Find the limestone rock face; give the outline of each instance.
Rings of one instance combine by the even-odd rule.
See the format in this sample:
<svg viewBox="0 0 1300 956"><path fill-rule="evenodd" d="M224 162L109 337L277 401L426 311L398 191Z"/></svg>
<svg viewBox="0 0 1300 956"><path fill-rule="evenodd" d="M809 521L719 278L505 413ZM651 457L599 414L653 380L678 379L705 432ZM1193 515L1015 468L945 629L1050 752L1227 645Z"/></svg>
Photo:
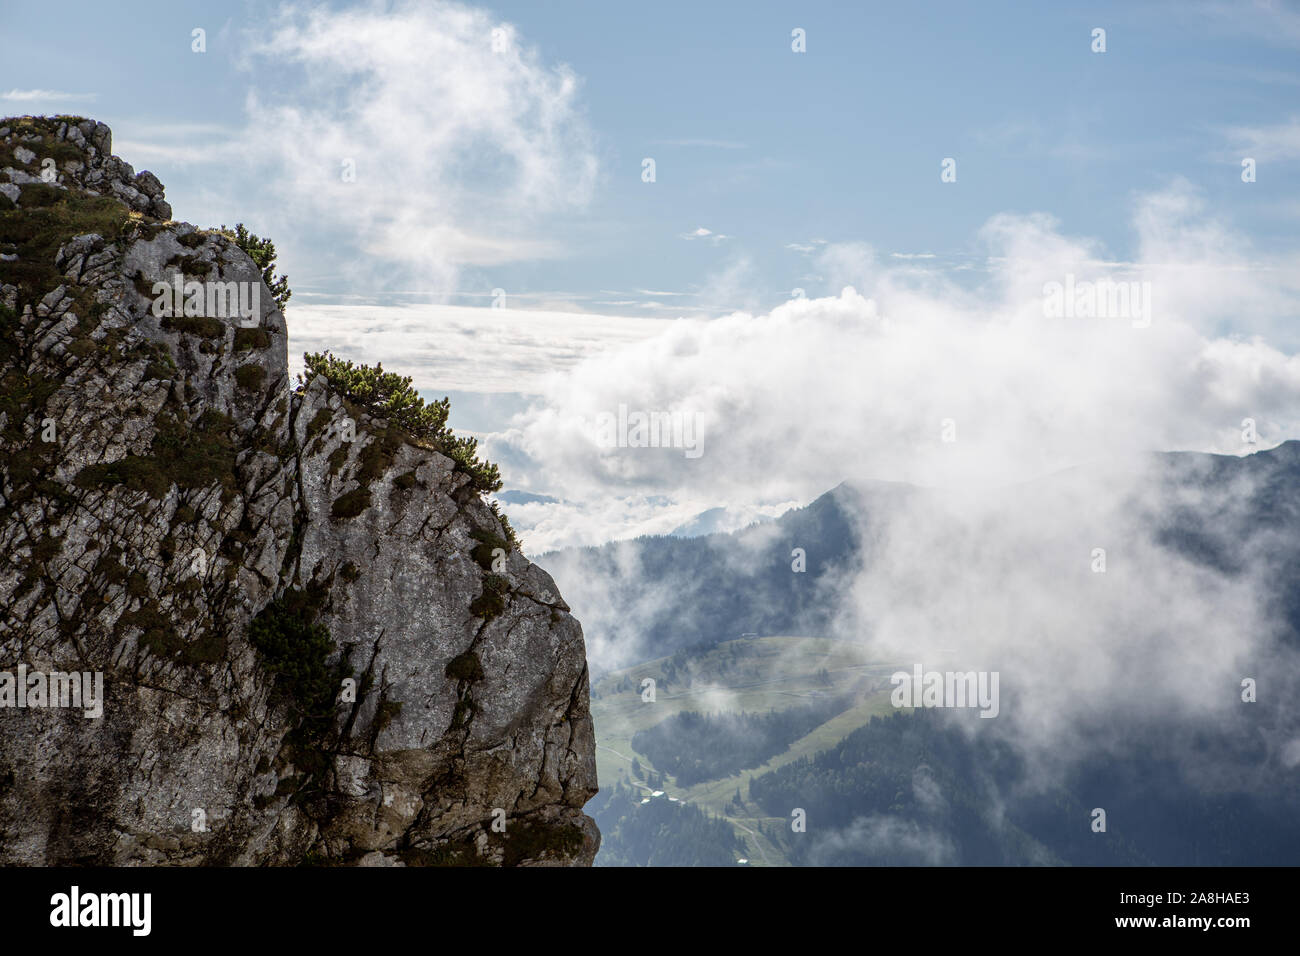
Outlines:
<svg viewBox="0 0 1300 956"><path fill-rule="evenodd" d="M286 323L255 262L227 235L172 221L158 179L111 156L109 129L90 120L17 118L0 121L0 864L211 865L591 864L600 836L581 808L597 789L583 632L547 574L523 558L460 465L338 394L322 375L294 387L288 372ZM22 667L29 674L102 673L102 717L74 707L15 706L3 682ZM168 314L159 291L178 276L209 289L198 314ZM223 288L247 308L221 309Z"/></svg>
<svg viewBox="0 0 1300 956"><path fill-rule="evenodd" d="M60 188L116 197L131 209L164 220L171 219L171 209L164 199L164 187L151 172L135 173L131 165L112 155L112 137L110 127L92 120L72 117L51 120L23 117L0 121L0 140L5 141L7 155L0 157L0 192L16 202L20 184L48 182Z"/></svg>

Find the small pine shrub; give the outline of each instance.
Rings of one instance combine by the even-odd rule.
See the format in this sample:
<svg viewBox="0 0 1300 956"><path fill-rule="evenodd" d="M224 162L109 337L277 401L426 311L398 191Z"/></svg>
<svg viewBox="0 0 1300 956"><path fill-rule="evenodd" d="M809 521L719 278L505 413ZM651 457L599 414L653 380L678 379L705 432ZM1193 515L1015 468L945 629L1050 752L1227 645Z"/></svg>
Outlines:
<svg viewBox="0 0 1300 956"><path fill-rule="evenodd" d="M410 377L384 371L381 364L372 367L337 358L328 352L304 354L306 374L299 376L300 388L317 375L323 375L332 389L348 401L388 421L389 426L401 429L418 444L431 448L452 459L457 469L468 475L475 491L484 494L498 491L502 484L497 466L478 459L476 438L455 436L446 424L449 412L449 398L428 404L416 393Z"/></svg>
<svg viewBox="0 0 1300 956"><path fill-rule="evenodd" d="M238 223L233 231L223 224L217 231L234 241L236 245L249 255L254 262L262 271L263 280L275 299L279 308L282 312L291 296L287 276L276 276L274 265L277 255L273 241L252 234L242 223Z"/></svg>

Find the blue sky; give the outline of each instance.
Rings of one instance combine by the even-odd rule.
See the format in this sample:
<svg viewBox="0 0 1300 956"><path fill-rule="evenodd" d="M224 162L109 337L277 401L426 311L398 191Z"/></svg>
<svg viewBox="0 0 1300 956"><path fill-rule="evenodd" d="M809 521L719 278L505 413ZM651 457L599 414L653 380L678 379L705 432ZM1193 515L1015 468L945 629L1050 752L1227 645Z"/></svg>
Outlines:
<svg viewBox="0 0 1300 956"><path fill-rule="evenodd" d="M1124 2L1077 5L1031 3L787 4L577 3L489 5L493 19L512 23L545 64L568 64L581 82L576 106L588 119L600 177L588 203L546 221L547 236L563 245L558 256L465 270L453 291L485 297L498 286L514 296L547 295L595 309L658 313L775 304L796 285L817 293L835 292L796 248L816 239L865 242L884 253L932 253L955 264L983 254L974 234L993 212L1047 210L1073 231L1100 238L1116 258L1133 254L1127 211L1132 194L1179 174L1200 186L1232 221L1264 240L1294 235L1296 189L1279 165L1296 163L1296 133L1290 129L1291 154L1265 162L1252 189L1241 189L1237 156L1245 142L1235 128L1280 129L1300 113L1297 7ZM82 111L113 125L119 141L167 143L163 128L241 128L250 87L275 99L275 64L238 65L247 48L241 32L266 21L266 4L134 3L129 17L98 3L54 19L35 5L8 5L5 29L24 42L10 45L0 86L93 95L93 100L9 102L9 111ZM209 176L203 165L153 162L181 215ZM635 290L699 293L719 274L748 260L753 278L732 303L698 295L653 298ZM382 293L383 287L350 288L291 259L285 264L302 293ZM228 218L261 219L235 192L212 204ZM945 156L958 159L958 183L940 184L939 163ZM207 54L190 52L190 29L208 30ZM1097 25L1107 29L1107 52L1092 53L1090 32ZM641 160L649 155L657 162L657 182L641 182ZM790 30L807 30L807 53L791 52ZM179 144L200 146L219 132L179 138ZM681 239L702 227L728 239Z"/></svg>
<svg viewBox="0 0 1300 956"><path fill-rule="evenodd" d="M481 434L513 485L587 504L533 523L545 543L592 539L671 528L710 507L728 506L740 521L781 510L853 475L930 482L1013 479L1120 449L1190 447L1238 453L1238 421L1255 410L1268 444L1296 435L1300 282L1300 3L749 3L247 4L132 3L129 16L105 4L73 4L56 18L36 5L6 4L0 106L6 113L82 113L112 125L118 155L160 176L178 218L204 225L241 221L275 239L295 294L288 313L293 352L325 347L413 375L426 394L453 396L453 425ZM1159 308L1152 335L1081 328L1073 340L1040 330L1042 282L1073 273L1151 281ZM576 424L626 402L710 416L713 454L692 463L587 446ZM986 416L957 455L918 448L900 420L928 430L948 406ZM797 467L770 468L776 438L801 445ZM864 426L877 454L848 453L844 428ZM773 389L802 389L779 408L764 405ZM1257 159L1257 182L1241 182L1244 156ZM902 367L912 371L886 396L878 388ZM957 182L940 182L940 162L956 159ZM191 51L193 29L206 30L206 53ZM791 50L793 29L806 31L806 53ZM1106 52L1092 52L1095 27L1106 29ZM656 182L642 181L644 158L655 159Z"/></svg>

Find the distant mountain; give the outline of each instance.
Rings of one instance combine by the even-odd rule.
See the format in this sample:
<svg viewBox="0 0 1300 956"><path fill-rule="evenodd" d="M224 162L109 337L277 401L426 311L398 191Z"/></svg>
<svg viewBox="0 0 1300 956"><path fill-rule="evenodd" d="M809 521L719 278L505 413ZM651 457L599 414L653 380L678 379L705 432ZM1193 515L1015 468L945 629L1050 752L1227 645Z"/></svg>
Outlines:
<svg viewBox="0 0 1300 956"><path fill-rule="evenodd" d="M964 729L928 710L872 720L827 751L796 761L753 780L746 796L771 816L787 817L791 807L800 806L818 826L801 835L782 827L771 830L796 865L1103 865L1116 866L1295 865L1300 859L1300 822L1293 813L1300 796L1297 774L1279 774L1268 789L1209 790L1188 777L1171 754L1188 741L1141 735L1125 753L1090 756L1053 785L1040 787L1030 766L977 719ZM1225 768L1257 763L1263 754L1239 733L1198 734L1195 745ZM1099 805L1109 814L1106 832L1093 832L1090 812Z"/></svg>
<svg viewBox="0 0 1300 956"><path fill-rule="evenodd" d="M558 503L560 499L547 495L538 494L517 490L507 490L496 493L494 497L504 504L528 504L532 503L553 504Z"/></svg>
<svg viewBox="0 0 1300 956"><path fill-rule="evenodd" d="M678 537L696 537L707 534L724 532L728 530L722 525L728 513L726 507L715 507L699 513L694 517L671 531L669 536Z"/></svg>
<svg viewBox="0 0 1300 956"><path fill-rule="evenodd" d="M747 520L725 507L715 507L701 512L671 531L670 536L687 538L719 533L727 533L752 524L764 524L775 519L764 517Z"/></svg>
<svg viewBox="0 0 1300 956"><path fill-rule="evenodd" d="M654 537L541 556L583 623L595 668L610 675L598 684L596 730L601 752L618 771L641 764L643 781L731 821L747 856L761 862L830 865L1296 865L1300 859L1300 528L1300 441L1243 457L1173 452L1075 468L1009 488L955 492L876 483L844 484L767 525L694 538ZM807 689L792 685L799 673L814 671L819 636L838 638L880 662L896 660L1001 672L999 719L982 720L971 710L909 710L886 703L885 717L850 710L793 741L767 732L797 725ZM616 833L603 862L700 863L736 849L709 820L681 814L659 822L642 803L607 799L596 804L604 832ZM715 674L713 687L690 683L706 661L746 660L744 634L789 635L764 674ZM773 689L745 718L735 698L757 686ZM660 705L640 704L640 680L649 675L659 683ZM788 742L792 758L746 770ZM807 831L790 829L795 810L806 813Z"/></svg>
<svg viewBox="0 0 1300 956"><path fill-rule="evenodd" d="M592 547L562 549L537 556L536 562L553 575L595 647L592 670L599 672L744 634L827 634L838 613L842 588L874 562L897 514L909 507L942 511L942 493L897 482L844 482L802 508L792 509L773 521L725 534L649 536ZM1128 467L1142 468L1151 484L1132 502L1106 499L1113 469L1076 468L989 495L1009 514L1027 503L1097 501L1148 529L1156 545L1216 572L1230 573L1249 546L1276 571L1276 586L1268 596L1291 633L1300 631L1300 534L1300 440L1244 457L1179 452L1152 455ZM796 549L802 549L806 571L795 573Z"/></svg>
<svg viewBox="0 0 1300 956"><path fill-rule="evenodd" d="M1274 448L1245 457L1182 453L1157 456L1161 466L1161 497L1167 506L1160 512L1147 515L1156 528L1159 541L1207 567L1229 575L1243 571L1243 557L1254 557L1266 565L1275 585L1267 593L1272 605L1268 613L1284 625L1288 640L1300 647L1300 440L1290 440ZM1218 496L1206 493L1217 488Z"/></svg>
<svg viewBox="0 0 1300 956"><path fill-rule="evenodd" d="M610 650L606 658L594 653L593 668L617 666L671 653L677 649L749 634L823 633L829 628L835 605L834 584L843 574L857 570L873 550L873 515L888 516L901 499L916 493L909 486L874 482L854 486L842 484L803 508L793 509L774 521L731 533L710 534L697 537L650 536L593 547L565 549L537 556L536 563L552 574L576 613L580 607L585 631ZM801 560L806 570L797 573L792 568Z"/></svg>

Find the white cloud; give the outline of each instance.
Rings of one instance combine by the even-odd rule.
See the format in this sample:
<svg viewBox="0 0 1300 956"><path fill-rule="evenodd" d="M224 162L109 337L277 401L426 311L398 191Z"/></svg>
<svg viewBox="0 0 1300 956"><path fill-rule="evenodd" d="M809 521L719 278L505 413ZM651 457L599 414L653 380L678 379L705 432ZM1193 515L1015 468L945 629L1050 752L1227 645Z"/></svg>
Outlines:
<svg viewBox="0 0 1300 956"><path fill-rule="evenodd" d="M829 244L827 239L814 238L805 243L796 242L786 243L784 248L805 255L809 255L817 251L818 247L823 247Z"/></svg>
<svg viewBox="0 0 1300 956"><path fill-rule="evenodd" d="M316 227L354 233L365 255L405 266L424 277L430 288L451 290L459 267L555 256L562 251L538 229L542 214L587 201L597 167L588 129L577 104L579 80L567 66L548 67L511 27L483 12L452 3L405 3L336 11L318 7L286 9L248 55L264 69L269 61L287 65L298 78L294 97L277 87L273 97L254 90L247 103L260 155L278 175L274 187ZM356 183L341 181L345 162L355 162Z"/></svg>
<svg viewBox="0 0 1300 956"><path fill-rule="evenodd" d="M205 131L185 143L156 131L131 137L131 156L150 162L207 163L201 195L170 197L176 207L201 223L244 220L258 233L275 236L284 272L301 279L302 263L333 284L382 288L399 283L435 293L454 293L462 269L561 256L567 251L549 227L549 215L582 207L590 197L598 173L593 138L580 103L580 80L567 66L546 63L511 25L456 2L373 2L348 9L289 4L247 36L241 63L257 73L246 99L247 125L234 131Z"/></svg>
<svg viewBox="0 0 1300 956"><path fill-rule="evenodd" d="M1300 272L1291 253L1262 253L1206 215L1194 191L1180 183L1135 203L1138 262L1116 264L1095 241L1065 235L1049 216L994 216L980 234L989 249L990 279L979 289L955 285L941 271L919 272L914 264L882 265L863 244L830 244L818 263L831 274L854 278L861 290L815 300L794 300L765 313L740 312L713 319L681 319L661 327L659 333L576 362L508 432L490 438L488 452L511 463L508 474L527 475L533 491L563 489L570 515L590 506L589 520L568 523L597 542L648 526L640 511L621 523L609 497L662 495L682 512L810 498L845 479L870 478L959 486L1014 482L1082 462L1146 450L1197 449L1240 454L1242 418L1256 418L1264 447L1300 434L1300 357L1262 339L1300 311ZM1147 329L1124 319L1048 319L1044 314L1043 285L1071 273L1083 281L1111 278L1151 283L1154 313ZM699 416L706 452L694 461L671 449L597 448L590 425L622 403L641 410L678 410ZM717 284L727 295L744 294L752 269L741 260ZM534 549L574 539L557 524L553 536L529 534ZM941 442L940 423L949 417L956 422L958 441ZM1228 314L1244 333L1225 338L1218 330Z"/></svg>
<svg viewBox="0 0 1300 956"><path fill-rule="evenodd" d="M19 102L58 101L92 101L97 99L98 93L72 93L40 89L14 89L0 93L0 100Z"/></svg>
<svg viewBox="0 0 1300 956"><path fill-rule="evenodd" d="M550 388L549 380L585 358L615 347L654 336L664 327L664 320L641 317L631 318L603 314L439 305L380 306L364 305L299 305L295 296L289 325L291 370L295 375L301 368L301 353L331 350L354 361L369 364L383 363L386 370L413 377L416 388L489 393L541 394Z"/></svg>
<svg viewBox="0 0 1300 956"><path fill-rule="evenodd" d="M724 234L716 233L705 227L699 227L694 230L681 234L680 238L688 240L707 240L716 245L716 244L731 237Z"/></svg>
<svg viewBox="0 0 1300 956"><path fill-rule="evenodd" d="M872 248L864 242L823 243L813 263L832 288L850 286L862 288L869 287L876 272L876 257Z"/></svg>
<svg viewBox="0 0 1300 956"><path fill-rule="evenodd" d="M747 255L735 255L727 260L716 270L707 276L701 290L696 296L699 311L705 315L718 315L737 309L755 310L761 302L754 291L759 285L757 271L752 261Z"/></svg>
<svg viewBox="0 0 1300 956"><path fill-rule="evenodd" d="M179 123L157 124L138 123L130 125L128 136L114 135L114 152L129 159L137 168L160 163L170 166L207 165L239 162L244 152L244 140L247 133L240 128L210 123Z"/></svg>
<svg viewBox="0 0 1300 956"><path fill-rule="evenodd" d="M1235 157L1250 157L1260 161L1288 161L1300 158L1300 117L1292 117L1285 122L1263 126L1242 126L1230 128L1225 134L1236 151Z"/></svg>

